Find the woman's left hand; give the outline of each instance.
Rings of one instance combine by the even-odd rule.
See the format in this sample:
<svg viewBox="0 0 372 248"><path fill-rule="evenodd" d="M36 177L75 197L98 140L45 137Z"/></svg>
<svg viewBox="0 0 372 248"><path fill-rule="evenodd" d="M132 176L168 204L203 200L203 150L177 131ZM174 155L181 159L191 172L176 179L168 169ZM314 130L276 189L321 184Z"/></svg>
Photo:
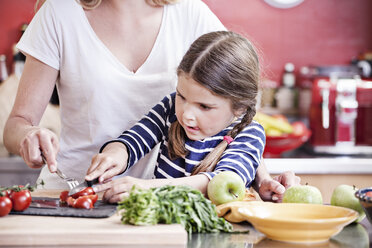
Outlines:
<svg viewBox="0 0 372 248"><path fill-rule="evenodd" d="M296 176L293 172L289 171L287 171L277 176L272 179L265 179L263 180L259 189L259 194L262 200L266 201L281 202L284 194L285 190L292 186L299 185L301 180L300 177Z"/></svg>
<svg viewBox="0 0 372 248"><path fill-rule="evenodd" d="M125 197L128 196L130 191L135 184L136 188L143 189L147 189L151 187L150 182L152 180L141 179L128 176L124 176L113 180L103 184L97 185L94 187L95 192L100 192L105 191L104 195L103 196L103 200L104 200L110 203L116 203L122 200L124 196Z"/></svg>

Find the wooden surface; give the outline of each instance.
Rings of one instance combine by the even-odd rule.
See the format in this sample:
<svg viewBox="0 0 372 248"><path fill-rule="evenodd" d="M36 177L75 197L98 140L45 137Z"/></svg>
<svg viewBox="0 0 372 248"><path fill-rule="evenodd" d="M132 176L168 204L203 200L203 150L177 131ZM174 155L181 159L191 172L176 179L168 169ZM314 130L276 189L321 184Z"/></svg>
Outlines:
<svg viewBox="0 0 372 248"><path fill-rule="evenodd" d="M140 226L124 225L121 223L119 214L114 214L112 217L100 219L63 217L34 216L14 215L9 215L0 218L0 246L27 246L31 245L36 246L43 245L47 246L62 245L76 245L81 246L90 245L128 245L134 247L146 247L150 246L167 247L186 247L187 241L187 234L181 225L166 225ZM41 196L56 197L59 191L40 191L33 192L33 196Z"/></svg>

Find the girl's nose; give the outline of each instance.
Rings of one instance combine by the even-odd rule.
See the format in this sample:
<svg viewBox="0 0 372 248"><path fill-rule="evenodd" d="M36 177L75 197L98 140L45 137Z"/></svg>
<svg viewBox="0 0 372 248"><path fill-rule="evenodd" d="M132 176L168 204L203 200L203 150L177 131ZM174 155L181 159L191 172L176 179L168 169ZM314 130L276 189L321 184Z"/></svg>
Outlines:
<svg viewBox="0 0 372 248"><path fill-rule="evenodd" d="M191 121L195 120L195 116L193 111L192 110L191 106L186 106L184 107L183 116L184 120Z"/></svg>

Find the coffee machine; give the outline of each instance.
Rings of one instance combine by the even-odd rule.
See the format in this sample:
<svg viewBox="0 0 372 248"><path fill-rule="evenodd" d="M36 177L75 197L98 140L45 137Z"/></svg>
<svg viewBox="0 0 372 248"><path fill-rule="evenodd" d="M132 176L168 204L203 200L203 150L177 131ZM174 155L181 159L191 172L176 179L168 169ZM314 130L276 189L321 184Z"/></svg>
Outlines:
<svg viewBox="0 0 372 248"><path fill-rule="evenodd" d="M313 77L312 88L312 97L309 115L309 123L312 134L310 142L315 153L321 153L343 155L372 155L372 79L365 78L361 79L357 73L349 73L347 76L343 75L330 73L329 75L319 75Z"/></svg>

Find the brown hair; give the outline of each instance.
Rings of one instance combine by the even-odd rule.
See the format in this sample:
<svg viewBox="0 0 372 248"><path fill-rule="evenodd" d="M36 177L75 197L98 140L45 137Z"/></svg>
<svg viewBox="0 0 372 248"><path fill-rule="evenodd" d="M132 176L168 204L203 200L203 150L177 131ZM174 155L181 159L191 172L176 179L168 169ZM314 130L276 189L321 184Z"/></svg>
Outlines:
<svg viewBox="0 0 372 248"><path fill-rule="evenodd" d="M231 100L233 111L240 112L244 114L240 122L234 126L232 130L228 132L228 135L234 138L248 125L250 124L256 112L255 106L260 73L258 56L253 45L244 37L236 33L229 31L218 31L202 35L194 42L184 56L177 70L178 75L186 74L194 80L217 95ZM186 136L185 132L177 120L170 126L168 143L169 155L172 159L186 156L185 142ZM229 143L224 140L207 155L199 165L194 168L192 175L205 171L212 171Z"/></svg>

